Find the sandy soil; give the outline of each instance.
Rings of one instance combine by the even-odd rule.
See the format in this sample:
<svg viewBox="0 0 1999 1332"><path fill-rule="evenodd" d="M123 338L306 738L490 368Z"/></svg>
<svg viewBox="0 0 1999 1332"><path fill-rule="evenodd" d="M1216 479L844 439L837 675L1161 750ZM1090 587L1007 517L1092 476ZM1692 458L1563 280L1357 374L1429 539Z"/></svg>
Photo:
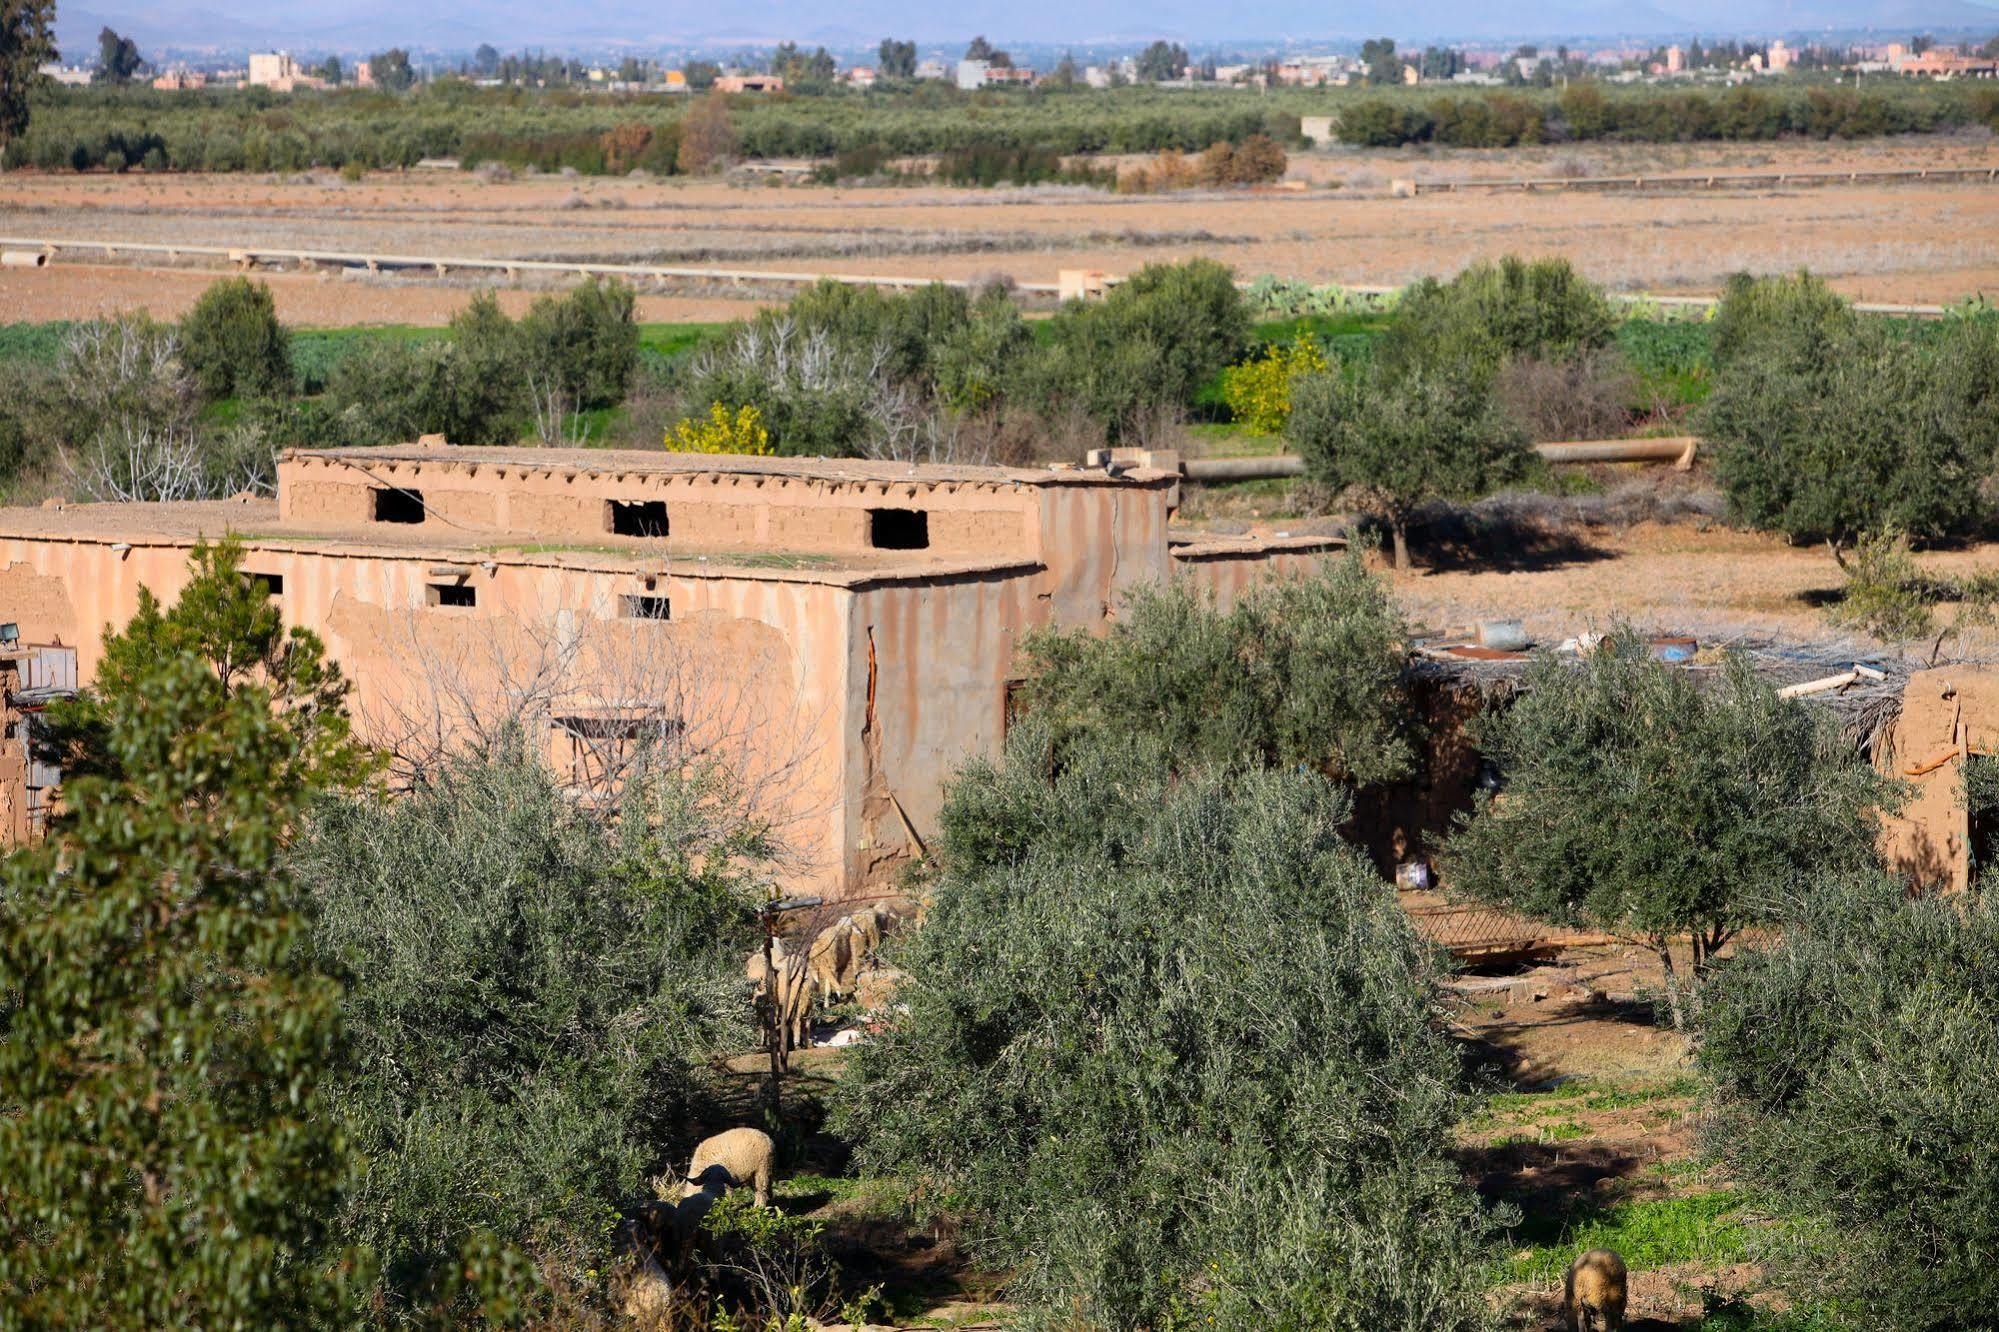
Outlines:
<svg viewBox="0 0 1999 1332"><path fill-rule="evenodd" d="M1250 275L1270 273L1322 282L1395 283L1507 252L1568 255L1594 278L1624 290L1711 291L1729 271L1814 267L1856 298L1941 302L1999 288L1999 186L1987 183L1915 183L1644 194L1436 194L1390 199L1387 182L1549 175L1999 165L1999 143L1982 133L1866 143L1568 147L1491 152L1341 150L1296 156L1287 190L1129 197L1070 187L987 191L920 188L831 188L702 181L541 177L491 184L461 173L383 174L352 184L326 172L294 177L11 174L0 179L0 233L12 237L332 248L370 253L602 260L737 268L1051 281L1064 266L1127 272L1145 262L1209 254ZM62 262L43 272L0 271L0 307L10 319L47 319L140 305L167 317L184 308L211 271ZM473 283L276 274L272 279L284 315L301 323L442 322ZM727 318L773 292L725 288L647 296L647 319Z"/></svg>

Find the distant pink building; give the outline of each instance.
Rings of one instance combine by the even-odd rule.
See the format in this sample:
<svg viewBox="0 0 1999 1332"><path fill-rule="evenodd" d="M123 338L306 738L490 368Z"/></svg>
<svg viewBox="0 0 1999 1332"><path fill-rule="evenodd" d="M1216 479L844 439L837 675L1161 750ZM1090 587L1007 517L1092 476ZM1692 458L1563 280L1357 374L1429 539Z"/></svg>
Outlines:
<svg viewBox="0 0 1999 1332"><path fill-rule="evenodd" d="M749 74L745 75L724 75L717 78L714 84L715 90L724 93L780 93L784 91L784 79L779 75Z"/></svg>
<svg viewBox="0 0 1999 1332"><path fill-rule="evenodd" d="M151 85L155 90L168 91L179 91L200 89L207 86L207 75L199 72L175 71L159 75L151 81Z"/></svg>

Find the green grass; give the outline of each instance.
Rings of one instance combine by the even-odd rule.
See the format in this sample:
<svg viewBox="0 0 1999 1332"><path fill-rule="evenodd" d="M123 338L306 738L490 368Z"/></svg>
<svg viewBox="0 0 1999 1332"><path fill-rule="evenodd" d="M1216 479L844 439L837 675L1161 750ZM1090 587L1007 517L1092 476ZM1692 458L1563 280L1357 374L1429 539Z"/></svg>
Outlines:
<svg viewBox="0 0 1999 1332"><path fill-rule="evenodd" d="M1605 1084L1586 1079L1571 1079L1545 1091L1497 1093L1487 1098L1481 1120L1487 1122L1529 1114L1572 1112L1577 1108L1595 1111L1606 1111L1644 1106L1691 1097L1697 1091L1697 1083L1690 1076L1657 1083L1622 1085Z"/></svg>
<svg viewBox="0 0 1999 1332"><path fill-rule="evenodd" d="M1499 1279L1511 1283L1542 1283L1560 1277L1578 1252L1597 1247L1615 1249L1633 1269L1650 1269L1686 1262L1729 1263L1746 1259L1752 1227L1743 1214L1744 1203L1733 1193L1721 1191L1657 1200L1618 1203L1564 1225L1531 1219L1511 1232L1510 1240L1521 1250L1503 1264Z"/></svg>

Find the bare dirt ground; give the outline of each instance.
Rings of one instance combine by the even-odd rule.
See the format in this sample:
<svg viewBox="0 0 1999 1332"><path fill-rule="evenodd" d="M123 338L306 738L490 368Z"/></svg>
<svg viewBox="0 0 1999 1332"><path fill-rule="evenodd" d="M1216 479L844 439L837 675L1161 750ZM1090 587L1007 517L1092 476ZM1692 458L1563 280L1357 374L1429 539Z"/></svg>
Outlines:
<svg viewBox="0 0 1999 1332"><path fill-rule="evenodd" d="M0 179L0 234L15 237L328 248L369 253L592 260L754 269L1052 281L1061 267L1127 272L1145 262L1210 255L1251 276L1266 273L1320 282L1388 285L1506 253L1567 255L1595 279L1620 289L1710 292L1729 271L1815 268L1855 298L1935 303L1999 289L1999 184L1934 182L1680 192L1387 195L1389 180L1999 165L1999 142L1982 132L1844 144L1570 146L1486 152L1459 150L1326 151L1296 155L1286 190L1125 197L1073 186L988 190L895 187L833 188L706 181L539 177L492 184L465 173L382 173L352 184L324 171L298 176L8 175ZM211 271L62 261L43 271L0 271L0 311L13 321L73 317L130 306L176 316L211 276ZM463 302L466 283L282 273L271 277L283 317L302 324L440 323ZM773 292L737 289L648 294L644 317L664 321L728 318Z"/></svg>

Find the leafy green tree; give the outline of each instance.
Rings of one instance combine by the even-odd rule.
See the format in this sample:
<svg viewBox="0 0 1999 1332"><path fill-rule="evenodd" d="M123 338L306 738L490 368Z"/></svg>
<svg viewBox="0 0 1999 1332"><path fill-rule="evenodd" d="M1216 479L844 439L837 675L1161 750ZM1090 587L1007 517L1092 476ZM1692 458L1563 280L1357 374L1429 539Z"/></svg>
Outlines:
<svg viewBox="0 0 1999 1332"><path fill-rule="evenodd" d="M46 844L14 854L0 873L0 1078L8 1103L0 1138L8 1169L0 1215L0 1323L10 1326L293 1326L334 1319L342 1306L341 1236L331 1229L342 1176L342 1142L327 1112L322 1078L342 1053L336 984L313 964L282 848L316 793L356 783L371 766L347 732L343 684L310 633L284 634L262 591L242 579L237 546L198 547L182 598L166 612L147 594L130 628L106 636L104 667L93 690L53 712L56 738L72 759L63 812Z"/></svg>
<svg viewBox="0 0 1999 1332"><path fill-rule="evenodd" d="M135 43L106 26L99 33L99 58L94 77L97 81L116 84L129 83L144 63Z"/></svg>
<svg viewBox="0 0 1999 1332"><path fill-rule="evenodd" d="M1351 555L1315 577L1264 583L1224 612L1183 587L1134 590L1106 633L1048 631L1031 636L1022 647L1028 674L1019 701L1048 727L1057 752L1116 735L1155 737L1175 770L1307 765L1342 780L1367 785L1406 773L1413 757L1400 721L1407 628L1386 589Z"/></svg>
<svg viewBox="0 0 1999 1332"><path fill-rule="evenodd" d="M1471 265L1445 283L1429 277L1407 287L1377 354L1382 364L1398 372L1420 365L1462 368L1474 373L1491 373L1513 358L1563 360L1610 345L1619 320L1600 289L1579 275L1565 259L1524 260L1508 255L1497 262Z"/></svg>
<svg viewBox="0 0 1999 1332"><path fill-rule="evenodd" d="M1868 1332L1932 1332L1990 1326L1996 1284L1989 1256L1999 1244L1999 1102L1981 1092L1999 1073L1999 911L1991 894L1953 900L1910 898L1903 886L1871 875L1847 881L1810 879L1811 891L1791 895L1777 940L1718 966L1702 1008L1697 1058L1712 1087L1712 1111L1704 1120L1704 1144L1729 1172L1797 1220L1771 1229L1761 1258L1792 1295L1837 1307L1843 1324Z"/></svg>
<svg viewBox="0 0 1999 1332"><path fill-rule="evenodd" d="M1136 59L1137 78L1144 81L1163 82L1181 78L1190 63L1186 49L1178 44L1157 40L1150 44Z"/></svg>
<svg viewBox="0 0 1999 1332"><path fill-rule="evenodd" d="M1353 374L1341 367L1293 380L1285 434L1313 477L1334 490L1349 491L1389 527L1396 568L1409 567L1408 527L1414 510L1425 501L1473 499L1525 474L1532 457L1523 429L1497 407L1489 377L1465 369L1417 367L1399 374L1378 361Z"/></svg>
<svg viewBox="0 0 1999 1332"><path fill-rule="evenodd" d="M376 85L389 91L405 91L416 83L416 75L410 63L407 51L401 48L393 48L372 57L369 63L372 77Z"/></svg>
<svg viewBox="0 0 1999 1332"><path fill-rule="evenodd" d="M0 150L8 146L27 128L30 116L30 93L44 80L39 68L56 57L52 26L55 6L52 0L0 0Z"/></svg>
<svg viewBox="0 0 1999 1332"><path fill-rule="evenodd" d="M562 296L539 297L519 324L524 371L531 380L560 392L579 409L610 408L622 402L637 362L638 340L634 293L630 287L616 280L590 279Z"/></svg>
<svg viewBox="0 0 1999 1332"><path fill-rule="evenodd" d="M652 774L625 792L616 826L586 815L514 736L487 753L454 760L401 800L326 800L315 810L295 855L295 872L314 906L313 949L321 966L346 978L344 1012L353 1056L327 1090L330 1112L364 1163L339 1216L342 1231L380 1255L377 1303L391 1321L469 1317L472 1300L494 1293L487 1281L452 1290L469 1257L504 1274L494 1255L511 1255L516 1305L548 1313L551 1288L585 1289L615 1258L606 1221L615 1205L648 1197L647 1177L685 1162L712 1055L748 1041L738 985L757 873L772 851L767 829L728 817L741 795L713 768Z"/></svg>
<svg viewBox="0 0 1999 1332"><path fill-rule="evenodd" d="M1585 924L1642 941L1662 960L1674 1021L1684 1026L1717 952L1746 927L1769 921L1788 885L1877 866L1876 812L1894 793L1841 736L1830 719L1776 693L1743 658L1732 657L1712 684L1654 659L1644 641L1619 630L1578 664L1545 655L1531 666L1518 701L1491 718L1477 739L1504 779L1500 796L1483 795L1448 843L1446 867L1455 890L1536 918L1572 925ZM1671 950L1675 941L1692 938L1692 975L1680 976Z"/></svg>
<svg viewBox="0 0 1999 1332"><path fill-rule="evenodd" d="M1370 868L1338 835L1348 802L1324 777L1288 769L1168 777L1156 739L1108 735L1056 762L1047 730L1032 718L1015 728L999 763L973 762L954 783L946 806L943 868L924 927L895 951L905 1012L855 1053L836 1118L867 1168L914 1181L918 1198L949 1199L983 1260L1008 1271L1025 1326L1127 1329L1170 1326L1459 1329L1483 1326L1481 1216L1449 1158L1451 1127L1464 1108L1454 1051L1435 1020L1427 956Z"/></svg>
<svg viewBox="0 0 1999 1332"><path fill-rule="evenodd" d="M1099 301L1073 302L1049 320L1049 339L1028 369L1027 391L1051 409L1081 406L1116 434L1131 431L1150 410L1183 408L1202 384L1239 359L1250 338L1251 318L1229 268L1211 260L1195 259L1179 264L1147 264Z"/></svg>
<svg viewBox="0 0 1999 1332"><path fill-rule="evenodd" d="M1396 53L1396 44L1393 39L1380 38L1364 41L1359 54L1365 70L1366 82L1375 85L1397 85L1403 81L1402 62Z"/></svg>
<svg viewBox="0 0 1999 1332"><path fill-rule="evenodd" d="M1710 356L1717 367L1725 367L1743 354L1764 349L1773 344L1794 344L1804 348L1824 347L1828 341L1855 333L1860 320L1848 302L1816 276L1803 270L1792 276L1760 279L1746 273L1733 274L1728 280L1709 329Z"/></svg>
<svg viewBox="0 0 1999 1332"><path fill-rule="evenodd" d="M878 53L878 75L887 80L908 80L914 78L917 61L917 47L915 42L883 38Z"/></svg>
<svg viewBox="0 0 1999 1332"><path fill-rule="evenodd" d="M1981 491L1999 445L1999 323L1987 320L1953 321L1926 339L1907 338L1819 306L1797 319L1737 313L1724 324L1728 350L1698 420L1732 511L1745 522L1801 540L1852 541L1863 533L1893 528L1925 541L1968 531L1990 510Z"/></svg>
<svg viewBox="0 0 1999 1332"><path fill-rule="evenodd" d="M215 400L239 396L274 397L288 395L292 386L288 334L278 319L269 286L241 277L220 279L209 286L179 323L180 359L205 397Z"/></svg>

